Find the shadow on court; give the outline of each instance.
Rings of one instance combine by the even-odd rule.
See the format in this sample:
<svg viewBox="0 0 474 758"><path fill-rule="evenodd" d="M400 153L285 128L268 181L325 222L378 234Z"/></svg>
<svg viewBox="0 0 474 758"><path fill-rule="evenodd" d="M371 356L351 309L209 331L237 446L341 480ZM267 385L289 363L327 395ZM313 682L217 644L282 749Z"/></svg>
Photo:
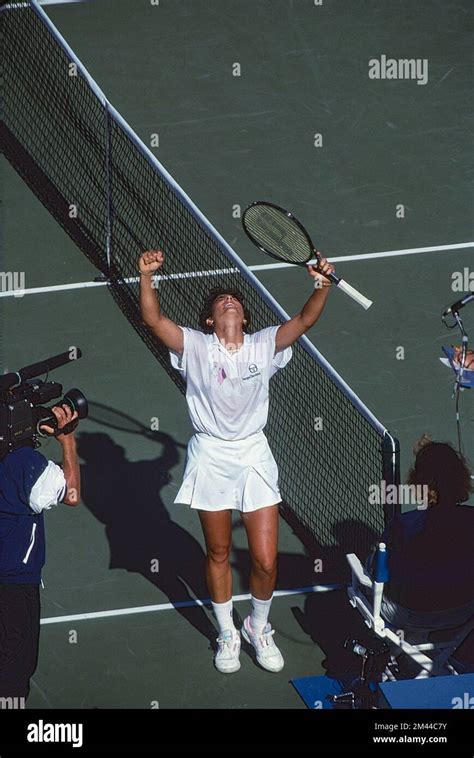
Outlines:
<svg viewBox="0 0 474 758"><path fill-rule="evenodd" d="M300 627L324 653L326 658L323 664L328 676L336 676L341 673L358 671L361 661L352 651L344 649L344 644L347 639L358 639L361 644L372 647L375 637L364 623L359 613L350 606L345 588L307 594L304 605L304 611L294 605L291 610ZM349 519L335 525L334 529L335 545L331 547L322 546L300 533L300 537L305 545L306 555L286 553L279 553L277 589L291 589L332 583L338 570L338 584L341 580L340 569L341 561L345 561L345 554L354 551L354 537L356 533L361 544L374 544L379 536L374 530L359 522ZM244 550L237 550L233 567L244 576L249 574L250 566L248 553ZM314 572L314 555L321 559L324 570L320 573Z"/></svg>
<svg viewBox="0 0 474 758"><path fill-rule="evenodd" d="M326 675L336 677L342 673L357 672L360 668L360 658L351 651L344 648L344 644L347 639L357 639L361 644L370 648L374 646L376 639L375 635L368 629L359 613L350 606L345 588L307 595L303 613L298 607L292 607L292 613L302 629L324 653L326 657L322 664L325 669Z"/></svg>
<svg viewBox="0 0 474 758"><path fill-rule="evenodd" d="M355 552L361 557L369 554L380 535L370 527L362 522L350 519L336 523L332 531L334 536L334 545L326 546L321 544L291 516L289 511L286 507L284 518L304 547L305 554L297 554L278 552L278 570L277 589L283 590L310 587L314 585L341 584L350 582L350 573L345 556L348 552ZM234 550L233 568L239 572L244 584L250 571L250 559L247 549Z"/></svg>
<svg viewBox="0 0 474 758"><path fill-rule="evenodd" d="M303 630L324 653L326 657L323 663L327 676L336 676L348 672L357 672L360 667L360 658L351 651L344 648L344 644L347 639L356 639L364 646L372 647L375 637L366 626L360 614L350 606L345 588L311 594L306 597L303 613L297 606L292 608L293 614ZM322 554L322 566L328 565L329 570L344 561L347 553L354 552L354 535L357 535L357 543L361 545L373 545L380 536L374 530L360 522L348 519L335 524L333 531L336 543L334 547L329 549L319 546L317 554ZM363 562L367 555L357 550ZM347 570L347 581L350 581L350 572Z"/></svg>
<svg viewBox="0 0 474 758"><path fill-rule="evenodd" d="M123 447L117 444L104 432L78 434L78 454L84 462L81 466L82 498L85 507L104 525L110 548L110 569L122 569L139 574L158 588L174 603L208 597L208 592L205 583L205 555L198 541L171 519L159 492L170 481L170 470L178 461L177 447L171 436L160 432L154 433L156 440L162 447L161 455L151 460L133 462L128 460ZM210 641L215 639L216 631L202 607L194 605L189 607L176 607L177 612Z"/></svg>
<svg viewBox="0 0 474 758"><path fill-rule="evenodd" d="M151 460L129 461L123 447L102 431L92 433L86 432L78 434L78 453L81 459L82 499L85 506L104 527L110 550L109 570L123 569L140 575L164 593L171 603L189 602L209 596L205 580L205 554L199 542L186 530L172 520L161 496L161 490L170 482L170 471L179 461L179 446L171 436L162 432L150 432L133 419L106 406L92 403L93 413L92 419L103 425L142 436L159 445L160 454ZM285 508L285 517L305 547L305 554L279 553L277 589L291 589L341 581L340 567L346 553L354 550L354 534L359 545L374 545L378 535L366 525L349 519L334 525L334 546L319 546L312 536L301 531ZM344 641L351 636L369 643L368 631L357 613L350 607L344 589L307 595L303 611L293 606L292 612L300 627L325 652L327 673L353 670L357 664L354 654L344 649ZM217 630L203 608L194 604L189 607L176 607L177 612L213 645ZM248 548L233 548L232 568L239 576L241 586L247 589L251 567ZM323 571L315 574L315 558L321 559ZM234 607L236 625L241 621L238 610ZM240 522L233 529L243 528Z"/></svg>

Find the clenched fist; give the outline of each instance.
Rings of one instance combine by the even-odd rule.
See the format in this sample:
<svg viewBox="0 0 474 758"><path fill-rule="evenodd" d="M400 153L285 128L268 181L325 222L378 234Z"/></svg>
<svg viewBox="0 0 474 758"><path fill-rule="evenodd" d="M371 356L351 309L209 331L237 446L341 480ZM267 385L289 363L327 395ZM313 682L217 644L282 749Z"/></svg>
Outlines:
<svg viewBox="0 0 474 758"><path fill-rule="evenodd" d="M162 267L164 260L164 255L162 251L158 250L149 250L151 251L146 251L140 256L138 264L139 272L142 274L150 276L155 272Z"/></svg>

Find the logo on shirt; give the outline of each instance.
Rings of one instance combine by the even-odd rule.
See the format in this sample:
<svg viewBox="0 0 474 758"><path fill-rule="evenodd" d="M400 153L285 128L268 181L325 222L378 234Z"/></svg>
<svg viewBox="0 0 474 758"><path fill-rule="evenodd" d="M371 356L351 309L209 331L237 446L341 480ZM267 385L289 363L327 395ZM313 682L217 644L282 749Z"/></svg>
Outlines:
<svg viewBox="0 0 474 758"><path fill-rule="evenodd" d="M262 374L259 370L259 368L255 363L251 363L248 367L249 376L243 376L242 379L244 381L254 378Z"/></svg>

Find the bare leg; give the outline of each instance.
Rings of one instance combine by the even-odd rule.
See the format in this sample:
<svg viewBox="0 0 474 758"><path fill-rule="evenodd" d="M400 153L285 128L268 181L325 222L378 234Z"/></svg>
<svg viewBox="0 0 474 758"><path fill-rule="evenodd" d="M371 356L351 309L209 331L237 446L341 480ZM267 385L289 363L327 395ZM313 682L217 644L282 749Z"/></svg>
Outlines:
<svg viewBox="0 0 474 758"><path fill-rule="evenodd" d="M199 515L207 548L206 567L206 579L212 601L216 603L223 603L229 601L232 596L232 573L229 561L232 537L232 526L231 509L214 512L199 510Z"/></svg>
<svg viewBox="0 0 474 758"><path fill-rule="evenodd" d="M250 587L252 595L252 611L250 616L244 619L241 631L243 638L254 647L257 662L268 671L276 672L281 671L284 666L283 656L275 644L272 637L273 631L267 625L272 595L276 584L277 568L277 555L279 520L279 514L278 505L276 504L248 513L242 514L243 523L246 529L252 565L250 580Z"/></svg>
<svg viewBox="0 0 474 758"><path fill-rule="evenodd" d="M277 557L279 522L279 516L278 505L273 505L248 513L242 513L242 519L246 530L252 566L250 577L250 589L253 596L261 600L267 600L271 597L276 584L277 570Z"/></svg>

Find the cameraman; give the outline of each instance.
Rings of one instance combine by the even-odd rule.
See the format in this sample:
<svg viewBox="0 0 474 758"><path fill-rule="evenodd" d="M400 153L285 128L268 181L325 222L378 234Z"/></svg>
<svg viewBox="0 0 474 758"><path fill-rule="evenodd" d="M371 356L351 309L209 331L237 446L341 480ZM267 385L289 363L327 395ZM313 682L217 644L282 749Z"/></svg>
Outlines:
<svg viewBox="0 0 474 758"><path fill-rule="evenodd" d="M0 698L28 698L31 677L36 670L38 655L40 616L39 584L42 583L41 571L45 561L45 541L43 511L60 502L74 507L80 500L80 474L74 433L77 423L78 414L66 405L51 408L57 421L57 430L42 424L41 430L55 435L63 450L63 462L61 467L48 460L38 451L27 445L7 453L0 461Z"/></svg>

